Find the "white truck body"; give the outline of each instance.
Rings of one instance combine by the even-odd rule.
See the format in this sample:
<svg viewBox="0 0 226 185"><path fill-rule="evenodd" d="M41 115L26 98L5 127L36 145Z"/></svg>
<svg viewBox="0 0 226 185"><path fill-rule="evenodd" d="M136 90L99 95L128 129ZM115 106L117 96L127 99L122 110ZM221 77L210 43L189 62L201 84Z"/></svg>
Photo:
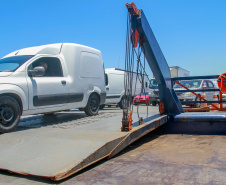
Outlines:
<svg viewBox="0 0 226 185"><path fill-rule="evenodd" d="M17 100L21 110L21 115L25 115L54 112L71 109L81 108L85 108L92 93L99 97L99 104L104 104L106 96L104 71L101 52L95 49L89 47L71 43L60 43L58 44L52 44L22 49L11 53L0 59L0 96L10 96ZM40 61L44 61L49 65L45 76L29 76L29 72L36 67Z"/></svg>
<svg viewBox="0 0 226 185"><path fill-rule="evenodd" d="M171 78L178 77L186 77L190 76L190 72L189 71L182 68L178 66L171 66L170 69Z"/></svg>
<svg viewBox="0 0 226 185"><path fill-rule="evenodd" d="M124 76L128 74L129 73L125 71L120 69L114 68L106 68L105 71L107 81L106 82L106 100L105 104L117 104L121 102L119 101L122 101L124 93L125 93L124 78ZM136 96L137 94L141 93L142 87L142 85L138 79L136 83L136 77L137 75L134 71L133 73L132 92L132 96ZM145 87L145 91L148 91L148 76L145 75L144 80Z"/></svg>

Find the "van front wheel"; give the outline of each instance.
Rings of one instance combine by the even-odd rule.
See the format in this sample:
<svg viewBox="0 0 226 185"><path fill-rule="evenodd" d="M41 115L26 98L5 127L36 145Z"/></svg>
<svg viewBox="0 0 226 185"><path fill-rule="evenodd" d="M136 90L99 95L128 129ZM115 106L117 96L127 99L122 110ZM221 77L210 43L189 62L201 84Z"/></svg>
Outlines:
<svg viewBox="0 0 226 185"><path fill-rule="evenodd" d="M88 116L92 116L97 114L99 110L100 102L98 96L95 94L91 94L89 98L88 102L84 110L85 112Z"/></svg>
<svg viewBox="0 0 226 185"><path fill-rule="evenodd" d="M13 130L18 126L20 119L20 114L21 112L20 107L17 101L13 98L9 96L4 96L0 97L0 133L4 133L9 132Z"/></svg>

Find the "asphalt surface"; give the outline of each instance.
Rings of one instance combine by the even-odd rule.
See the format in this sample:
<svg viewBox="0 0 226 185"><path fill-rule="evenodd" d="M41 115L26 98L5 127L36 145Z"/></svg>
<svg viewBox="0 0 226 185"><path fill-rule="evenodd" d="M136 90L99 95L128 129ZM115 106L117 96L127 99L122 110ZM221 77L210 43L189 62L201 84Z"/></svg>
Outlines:
<svg viewBox="0 0 226 185"><path fill-rule="evenodd" d="M112 159L105 159L60 182L54 182L48 179L39 177L20 175L4 171L0 171L0 185L5 184L64 184L62 185L71 184L93 184L97 185L102 184L173 184L226 184L226 176L224 176L226 169L226 135L195 135L193 134L187 135L180 133L169 134L163 126L143 137L128 147ZM62 115L62 120L56 120L52 117L39 115L30 117L25 117L23 118L17 131L33 128L44 127L67 126L66 123L69 124L76 119L78 124L93 124L83 113L72 112ZM111 108L107 108L99 113L108 117L113 114L121 114L121 110L117 108L113 107ZM157 113L158 107L149 106L149 113ZM145 117L146 107L144 106L139 108Z"/></svg>

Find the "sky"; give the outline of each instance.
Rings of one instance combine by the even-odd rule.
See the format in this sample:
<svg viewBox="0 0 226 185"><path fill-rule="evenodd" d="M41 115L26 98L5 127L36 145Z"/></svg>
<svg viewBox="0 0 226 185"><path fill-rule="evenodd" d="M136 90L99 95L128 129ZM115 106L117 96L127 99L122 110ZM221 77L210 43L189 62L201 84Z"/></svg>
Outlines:
<svg viewBox="0 0 226 185"><path fill-rule="evenodd" d="M67 42L81 44L101 50L105 68L124 68L126 44L126 32L127 10L125 4L132 1L117 0L31 0L0 0L0 58L16 50L28 47L57 43ZM217 75L226 71L226 0L133 0L138 9L142 9L152 29L169 66L179 66L190 71L190 75ZM146 64L146 70L151 77L151 71Z"/></svg>

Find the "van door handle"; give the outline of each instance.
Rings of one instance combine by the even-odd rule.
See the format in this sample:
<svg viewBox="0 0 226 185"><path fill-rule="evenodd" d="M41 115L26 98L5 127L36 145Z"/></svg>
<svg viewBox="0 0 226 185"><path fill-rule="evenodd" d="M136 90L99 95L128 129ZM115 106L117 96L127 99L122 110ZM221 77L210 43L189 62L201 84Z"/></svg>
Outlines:
<svg viewBox="0 0 226 185"><path fill-rule="evenodd" d="M66 84L66 81L64 80L61 81L62 84Z"/></svg>
<svg viewBox="0 0 226 185"><path fill-rule="evenodd" d="M106 87L106 90L109 90L109 87Z"/></svg>

